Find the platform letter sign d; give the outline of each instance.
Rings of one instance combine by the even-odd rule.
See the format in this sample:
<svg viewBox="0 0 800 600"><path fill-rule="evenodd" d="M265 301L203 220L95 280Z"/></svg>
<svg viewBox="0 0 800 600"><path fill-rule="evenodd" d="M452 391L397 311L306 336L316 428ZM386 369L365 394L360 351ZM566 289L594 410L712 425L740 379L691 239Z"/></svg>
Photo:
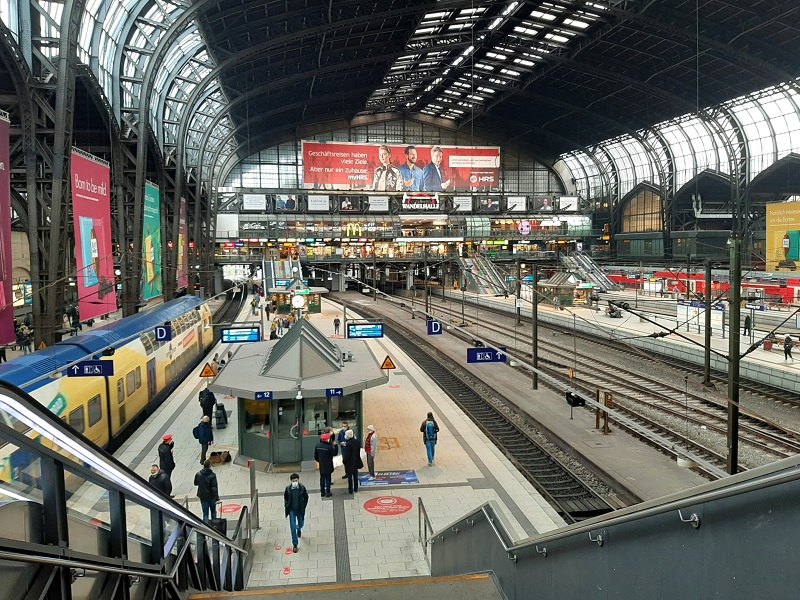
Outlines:
<svg viewBox="0 0 800 600"><path fill-rule="evenodd" d="M161 342L170 341L172 338L172 330L170 325L164 325L162 326L156 326L154 332L156 341Z"/></svg>
<svg viewBox="0 0 800 600"><path fill-rule="evenodd" d="M430 318L427 322L427 335L443 335L443 327L441 322Z"/></svg>

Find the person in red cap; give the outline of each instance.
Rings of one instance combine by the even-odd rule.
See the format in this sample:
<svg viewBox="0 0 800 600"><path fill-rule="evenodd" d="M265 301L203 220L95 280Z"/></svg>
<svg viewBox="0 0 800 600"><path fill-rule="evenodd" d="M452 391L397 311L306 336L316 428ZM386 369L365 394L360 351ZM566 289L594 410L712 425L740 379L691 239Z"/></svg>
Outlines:
<svg viewBox="0 0 800 600"><path fill-rule="evenodd" d="M162 439L162 443L158 446L159 466L160 470L165 474L171 485L171 475L175 468L175 464L173 452L174 443L172 434L165 434Z"/></svg>
<svg viewBox="0 0 800 600"><path fill-rule="evenodd" d="M320 441L315 448L314 457L319 466L320 480L320 491L323 498L332 496L331 487L331 478L334 470L333 457L337 455L338 450L331 442L331 434L326 432L320 436Z"/></svg>

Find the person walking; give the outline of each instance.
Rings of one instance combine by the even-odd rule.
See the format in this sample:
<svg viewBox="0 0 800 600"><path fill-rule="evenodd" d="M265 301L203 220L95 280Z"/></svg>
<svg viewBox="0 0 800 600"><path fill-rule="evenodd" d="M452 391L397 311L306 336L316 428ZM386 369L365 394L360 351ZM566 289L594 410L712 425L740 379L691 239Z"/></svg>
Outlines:
<svg viewBox="0 0 800 600"><path fill-rule="evenodd" d="M213 413L216 405L216 397L211 391L206 388L200 392L200 399L199 399L203 416L208 417L210 421L213 417Z"/></svg>
<svg viewBox="0 0 800 600"><path fill-rule="evenodd" d="M164 471L160 469L158 465L155 464L151 465L150 476L148 481L151 486L162 493L166 496L172 497L172 485L169 477Z"/></svg>
<svg viewBox="0 0 800 600"><path fill-rule="evenodd" d="M206 463L208 447L213 444L214 439L213 430L210 423L210 417L204 415L200 423L194 428L193 433L194 437L198 440L201 446L201 454L200 463L202 464Z"/></svg>
<svg viewBox="0 0 800 600"><path fill-rule="evenodd" d="M165 434L162 439L162 443L158 446L159 466L160 470L165 474L171 485L171 475L175 468L175 464L173 451L174 447L174 442L172 434Z"/></svg>
<svg viewBox="0 0 800 600"><path fill-rule="evenodd" d="M334 469L333 458L337 453L337 448L331 442L331 435L327 433L323 433L320 437L320 441L315 448L314 454L314 458L319 467L321 497L332 497L331 486L331 477Z"/></svg>
<svg viewBox="0 0 800 600"><path fill-rule="evenodd" d="M784 340L784 350L785 360L788 359L793 360L792 354L792 350L794 342L791 335L787 334Z"/></svg>
<svg viewBox="0 0 800 600"><path fill-rule="evenodd" d="M375 478L375 459L378 449L378 436L373 425L368 425L367 429L368 433L366 437L364 446L366 454L369 473L371 478Z"/></svg>
<svg viewBox="0 0 800 600"><path fill-rule="evenodd" d="M334 326L334 333L335 335L339 335L341 322L338 316L336 317L335 317L333 322Z"/></svg>
<svg viewBox="0 0 800 600"><path fill-rule="evenodd" d="M339 450L342 457L343 465L347 460L348 450L347 448L345 435L350 428L347 421L342 421L342 427L339 431L336 437L336 443L339 447ZM342 477L342 479L347 479L347 474L345 473Z"/></svg>
<svg viewBox="0 0 800 600"><path fill-rule="evenodd" d="M292 551L298 553L299 538L302 538L302 531L304 524L305 512L309 499L306 487L299 482L299 475L293 472L290 476L290 484L286 486L284 493L284 500L285 516L289 518L289 523L293 546Z"/></svg>
<svg viewBox="0 0 800 600"><path fill-rule="evenodd" d="M348 429L345 434L345 445L347 458L343 462L348 483L348 493L352 494L358 491L358 472L363 466L360 455L361 443L355 436L353 431Z"/></svg>
<svg viewBox="0 0 800 600"><path fill-rule="evenodd" d="M433 466L435 463L435 449L438 437L439 428L433 416L432 412L427 412L427 418L421 423L420 431L423 435L423 441L426 447L428 462L428 466Z"/></svg>
<svg viewBox="0 0 800 600"><path fill-rule="evenodd" d="M202 469L195 474L194 483L197 487L197 495L200 500L202 508L203 520L206 522L216 518L216 504L219 500L218 484L216 474L212 471L210 461L204 460Z"/></svg>
<svg viewBox="0 0 800 600"><path fill-rule="evenodd" d="M750 315L747 315L744 320L743 331L743 335L749 335L751 332L751 319Z"/></svg>

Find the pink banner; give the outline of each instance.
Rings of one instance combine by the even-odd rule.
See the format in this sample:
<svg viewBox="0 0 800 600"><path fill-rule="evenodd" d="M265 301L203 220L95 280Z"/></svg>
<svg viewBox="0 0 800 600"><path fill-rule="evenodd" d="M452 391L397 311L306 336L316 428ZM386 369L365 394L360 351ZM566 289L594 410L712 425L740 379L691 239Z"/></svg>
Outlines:
<svg viewBox="0 0 800 600"><path fill-rule="evenodd" d="M85 153L73 150L71 157L71 179L78 299L78 305L81 321L93 319L116 310L116 297L110 211L110 169L106 162Z"/></svg>
<svg viewBox="0 0 800 600"><path fill-rule="evenodd" d="M460 191L479 192L500 191L500 147L469 147L433 145L364 144L302 141L304 187L316 189L368 190L386 192L449 192Z"/></svg>
<svg viewBox="0 0 800 600"><path fill-rule="evenodd" d="M15 335L13 323L13 293L11 235L11 210L9 148L9 121L0 116L0 344L11 344L15 342Z"/></svg>
<svg viewBox="0 0 800 600"><path fill-rule="evenodd" d="M176 275L178 288L188 288L189 283L188 270L188 237L187 214L187 204L185 198L180 198L179 221L179 233L177 251L177 268Z"/></svg>

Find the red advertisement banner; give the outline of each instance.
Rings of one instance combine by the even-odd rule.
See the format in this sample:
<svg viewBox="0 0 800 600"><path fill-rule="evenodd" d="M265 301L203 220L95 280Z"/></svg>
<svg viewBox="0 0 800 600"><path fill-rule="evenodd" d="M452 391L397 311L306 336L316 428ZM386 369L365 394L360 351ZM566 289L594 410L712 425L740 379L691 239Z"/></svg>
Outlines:
<svg viewBox="0 0 800 600"><path fill-rule="evenodd" d="M78 301L78 306L81 320L93 319L116 310L116 297L110 211L110 170L108 164L86 153L73 150L71 157L71 179Z"/></svg>
<svg viewBox="0 0 800 600"><path fill-rule="evenodd" d="M15 334L13 322L13 293L11 233L11 218L9 130L9 121L0 116L0 344L15 344Z"/></svg>
<svg viewBox="0 0 800 600"><path fill-rule="evenodd" d="M500 147L480 147L402 144L372 144L302 141L304 187L314 189L359 190L389 192L462 192L500 191Z"/></svg>
<svg viewBox="0 0 800 600"><path fill-rule="evenodd" d="M179 231L177 251L177 266L176 275L178 288L188 288L189 282L189 278L188 274L189 270L188 260L189 256L188 239L187 210L187 203L185 198L180 198L179 221Z"/></svg>

